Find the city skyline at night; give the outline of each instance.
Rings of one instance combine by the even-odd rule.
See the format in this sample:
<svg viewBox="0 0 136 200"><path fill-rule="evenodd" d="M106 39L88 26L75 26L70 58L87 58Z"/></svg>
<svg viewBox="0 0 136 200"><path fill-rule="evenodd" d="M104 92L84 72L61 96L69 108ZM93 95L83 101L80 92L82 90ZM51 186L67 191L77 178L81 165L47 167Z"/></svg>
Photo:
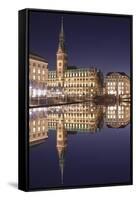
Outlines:
<svg viewBox="0 0 136 200"><path fill-rule="evenodd" d="M55 70L51 70L49 66L49 61L42 57L35 54L29 53L29 59L30 71L29 75L30 81L30 105L39 104L42 102L47 103L48 98L48 105L53 103L64 103L91 100L100 97L100 96L107 101L106 99L111 98L113 102L115 98L130 101L130 79L128 75L123 71L119 71L121 72L116 71L112 72L108 68L108 73L104 77L104 69L97 68L95 64L95 66L86 67L72 66L69 63L69 53L67 49L65 36L64 21L63 17L61 17L60 30L58 40L58 47L56 53L56 61ZM41 98L41 100L37 99L35 98Z"/></svg>
<svg viewBox="0 0 136 200"><path fill-rule="evenodd" d="M29 45L30 51L35 53L45 58L48 62L48 66L50 70L56 70L56 53L58 45L58 34L59 36L61 17L63 16L64 20L65 42L68 55L68 65L76 66L79 68L85 68L89 67L94 66L102 70L104 74L110 71L122 71L129 75L130 75L130 23L129 18L119 17L121 18L116 18L116 16L105 16L83 15L73 14L75 15L53 13L31 12L29 23L30 25L29 30Z"/></svg>

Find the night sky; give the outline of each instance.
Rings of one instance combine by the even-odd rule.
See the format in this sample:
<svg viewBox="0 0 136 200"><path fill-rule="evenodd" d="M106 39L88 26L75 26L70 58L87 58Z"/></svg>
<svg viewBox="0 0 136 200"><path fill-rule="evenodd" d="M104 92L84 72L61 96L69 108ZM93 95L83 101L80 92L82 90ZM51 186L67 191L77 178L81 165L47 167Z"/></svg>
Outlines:
<svg viewBox="0 0 136 200"><path fill-rule="evenodd" d="M65 39L66 47L68 55L68 64L80 67L86 67L95 66L100 69L105 73L109 72L116 71L124 72L130 75L130 44L131 40L130 21L130 17L101 16L72 14L51 13L35 11L31 11L29 21L29 47L30 51L43 57L47 60L49 65L49 69L56 69L56 52L58 47L58 43L61 23L61 18L63 15L64 23L64 27Z"/></svg>

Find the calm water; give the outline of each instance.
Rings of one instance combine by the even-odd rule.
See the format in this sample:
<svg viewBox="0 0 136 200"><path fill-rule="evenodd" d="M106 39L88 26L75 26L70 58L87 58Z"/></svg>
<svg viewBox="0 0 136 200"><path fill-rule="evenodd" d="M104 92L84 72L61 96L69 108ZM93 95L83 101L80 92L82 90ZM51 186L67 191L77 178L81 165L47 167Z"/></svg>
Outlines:
<svg viewBox="0 0 136 200"><path fill-rule="evenodd" d="M128 182L130 178L130 106L125 103L121 105L107 106L108 107L94 105L91 103L85 103L83 104L69 105L54 107L30 109L30 155L29 168L30 188L32 189L66 186L77 186L97 184L122 183Z"/></svg>

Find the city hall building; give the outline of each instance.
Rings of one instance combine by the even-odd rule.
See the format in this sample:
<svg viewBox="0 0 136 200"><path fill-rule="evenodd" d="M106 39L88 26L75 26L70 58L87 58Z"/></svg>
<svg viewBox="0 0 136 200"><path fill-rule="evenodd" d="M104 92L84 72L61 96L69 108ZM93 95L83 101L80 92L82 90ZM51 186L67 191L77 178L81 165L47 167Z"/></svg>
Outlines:
<svg viewBox="0 0 136 200"><path fill-rule="evenodd" d="M56 55L56 70L49 70L48 67L48 63L45 59L41 57L36 55L30 54L29 59L29 68L30 92L31 97L43 97L47 95L50 96L59 96L63 95L68 96L80 96L78 97L85 96L92 97L96 95L101 95L103 92L103 73L95 67L85 68L80 68L76 66L69 66L68 63L68 55L66 50L65 43L63 25L63 20L62 18L61 27L61 32L60 30L58 49ZM45 91L46 88L46 93Z"/></svg>
<svg viewBox="0 0 136 200"><path fill-rule="evenodd" d="M69 66L68 61L68 54L66 50L64 34L63 25L63 18L61 24L61 29L59 37L59 41L58 48L56 54L56 70L48 70L48 63L43 57L32 54L29 55L29 78L30 82L29 87L29 94L31 99L38 97L38 98L63 97L84 97L90 99L98 95L104 95L102 94L113 95L123 97L130 98L130 78L123 72L108 72L104 80L103 73L95 67L86 68L84 67L81 68L77 66Z"/></svg>
<svg viewBox="0 0 136 200"><path fill-rule="evenodd" d="M60 35L59 36L59 40L58 49L56 55L56 71L49 71L48 74L48 87L49 89L53 87L53 88L57 90L57 91L63 89L62 94L70 96L93 96L102 94L103 82L103 75L101 71L96 69L95 67L85 68L81 68L74 66L69 66L68 63L68 56L65 45L64 31L63 28L63 19L62 19Z"/></svg>

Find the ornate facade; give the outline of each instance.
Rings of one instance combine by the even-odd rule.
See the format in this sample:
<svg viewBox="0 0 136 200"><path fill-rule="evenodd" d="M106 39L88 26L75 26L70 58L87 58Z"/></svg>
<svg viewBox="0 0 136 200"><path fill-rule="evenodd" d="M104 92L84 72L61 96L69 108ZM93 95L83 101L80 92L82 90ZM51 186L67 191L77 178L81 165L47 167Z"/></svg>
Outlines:
<svg viewBox="0 0 136 200"><path fill-rule="evenodd" d="M56 90L61 91L61 94L67 96L74 96L72 97L79 96L85 96L92 97L96 95L101 95L103 90L103 75L101 71L96 69L95 67L85 68L80 68L76 67L73 69L72 67L68 66L68 56L65 45L64 31L63 26L63 19L62 19L60 35L59 36L59 41L58 48L56 56L56 72L55 70L51 71L48 72L48 88L51 92L51 88L55 88L53 89ZM57 91L56 94L57 96Z"/></svg>
<svg viewBox="0 0 136 200"><path fill-rule="evenodd" d="M29 92L30 98L45 97L46 97L47 90L48 74L48 62L43 58L37 55L31 54L29 56Z"/></svg>
<svg viewBox="0 0 136 200"><path fill-rule="evenodd" d="M36 55L30 54L29 59L29 69L30 91L29 93L31 98L36 98L36 97L40 98L49 97L66 97L74 98L78 97L91 99L93 97L104 94L113 95L124 98L130 98L130 78L123 72L109 72L106 76L104 81L103 73L95 67L85 68L73 67L68 65L68 55L66 49L63 24L63 20L62 18L61 26L61 30L59 36L59 42L57 51L56 56L56 70L48 70L48 63L45 59L41 57Z"/></svg>
<svg viewBox="0 0 136 200"><path fill-rule="evenodd" d="M123 72L110 72L106 75L105 82L105 93L107 94L111 94L117 96L129 98L130 96L130 78Z"/></svg>

